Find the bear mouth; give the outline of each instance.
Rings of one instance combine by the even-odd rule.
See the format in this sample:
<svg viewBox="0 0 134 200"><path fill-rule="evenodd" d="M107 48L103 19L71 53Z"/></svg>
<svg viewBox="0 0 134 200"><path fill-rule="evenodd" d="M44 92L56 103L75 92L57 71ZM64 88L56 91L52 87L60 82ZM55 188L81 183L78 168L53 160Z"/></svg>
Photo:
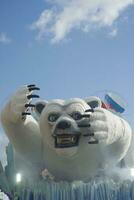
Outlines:
<svg viewBox="0 0 134 200"><path fill-rule="evenodd" d="M55 141L55 148L67 148L74 147L79 145L79 142L80 134L77 133L77 135L75 134L58 134L54 135Z"/></svg>

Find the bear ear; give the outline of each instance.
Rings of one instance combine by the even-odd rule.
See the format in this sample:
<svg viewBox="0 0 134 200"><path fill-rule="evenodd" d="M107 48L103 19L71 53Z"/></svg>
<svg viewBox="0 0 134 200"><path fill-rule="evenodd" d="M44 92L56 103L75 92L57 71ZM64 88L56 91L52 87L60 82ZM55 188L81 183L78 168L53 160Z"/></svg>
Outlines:
<svg viewBox="0 0 134 200"><path fill-rule="evenodd" d="M85 102L92 108L101 107L102 106L102 102L99 97L93 96L92 96L88 98L85 98Z"/></svg>
<svg viewBox="0 0 134 200"><path fill-rule="evenodd" d="M37 102L35 105L35 112L39 115L40 115L48 102L46 101L39 101L41 102Z"/></svg>

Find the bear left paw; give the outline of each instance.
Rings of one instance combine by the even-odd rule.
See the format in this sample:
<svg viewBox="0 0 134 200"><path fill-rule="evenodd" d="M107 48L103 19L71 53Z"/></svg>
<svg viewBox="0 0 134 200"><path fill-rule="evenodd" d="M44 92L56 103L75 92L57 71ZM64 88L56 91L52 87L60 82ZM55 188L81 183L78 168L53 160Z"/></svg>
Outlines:
<svg viewBox="0 0 134 200"><path fill-rule="evenodd" d="M90 112L90 116L88 120L88 125L85 126L86 127L87 126L86 130L87 134L85 134L82 136L89 137L89 142L87 143L92 144L96 144L107 139L108 137L109 124L108 119L109 111L106 110L102 108L95 108L93 112ZM111 114L113 115L112 112ZM84 128L84 126L82 127Z"/></svg>

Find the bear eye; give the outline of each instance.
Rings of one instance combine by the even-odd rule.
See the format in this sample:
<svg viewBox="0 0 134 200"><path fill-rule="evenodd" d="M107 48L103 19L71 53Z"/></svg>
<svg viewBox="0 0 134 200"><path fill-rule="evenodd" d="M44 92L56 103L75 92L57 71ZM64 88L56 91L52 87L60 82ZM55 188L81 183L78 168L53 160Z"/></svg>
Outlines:
<svg viewBox="0 0 134 200"><path fill-rule="evenodd" d="M59 114L55 113L51 113L50 115L49 113L48 120L50 122L54 122L59 118Z"/></svg>
<svg viewBox="0 0 134 200"><path fill-rule="evenodd" d="M71 117L75 120L81 120L82 118L82 116L80 112L73 112L71 115Z"/></svg>

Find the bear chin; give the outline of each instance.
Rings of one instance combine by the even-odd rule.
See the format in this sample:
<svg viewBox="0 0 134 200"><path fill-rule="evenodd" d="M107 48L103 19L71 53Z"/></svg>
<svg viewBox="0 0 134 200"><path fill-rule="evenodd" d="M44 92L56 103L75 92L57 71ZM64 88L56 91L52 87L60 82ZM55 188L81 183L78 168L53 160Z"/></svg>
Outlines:
<svg viewBox="0 0 134 200"><path fill-rule="evenodd" d="M64 157L71 157L75 155L76 153L77 155L78 147L71 147L69 148L55 148L56 153L61 156Z"/></svg>

